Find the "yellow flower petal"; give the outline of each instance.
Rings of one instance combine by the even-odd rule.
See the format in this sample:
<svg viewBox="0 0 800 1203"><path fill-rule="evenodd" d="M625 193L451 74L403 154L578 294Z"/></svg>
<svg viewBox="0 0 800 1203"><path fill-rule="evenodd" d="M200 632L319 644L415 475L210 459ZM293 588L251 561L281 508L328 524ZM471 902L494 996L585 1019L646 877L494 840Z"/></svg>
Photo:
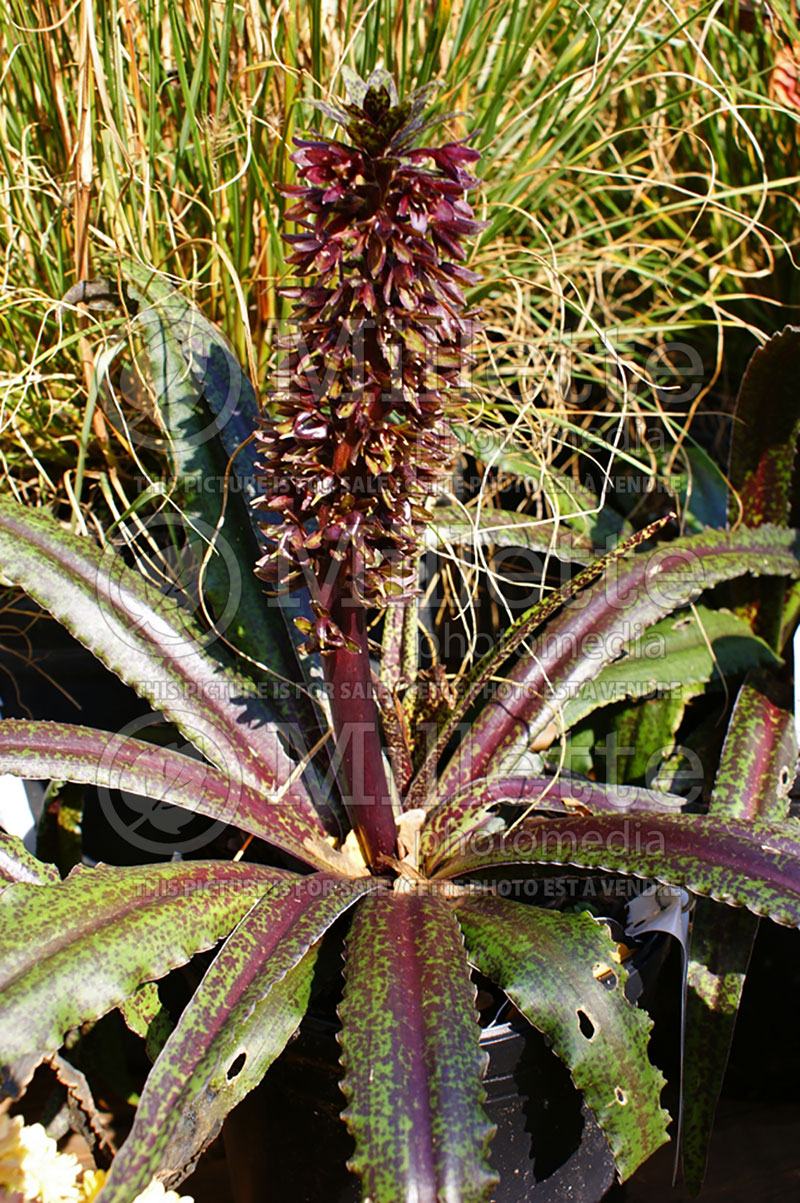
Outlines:
<svg viewBox="0 0 800 1203"><path fill-rule="evenodd" d="M77 1181L80 1165L73 1155L59 1153L55 1142L40 1124L21 1127L19 1134L19 1141L22 1152L23 1195L33 1203L80 1203Z"/></svg>
<svg viewBox="0 0 800 1203"><path fill-rule="evenodd" d="M93 1203L105 1182L107 1175L105 1171L101 1170L96 1170L92 1171L86 1171L83 1175L80 1186L80 1203Z"/></svg>
<svg viewBox="0 0 800 1203"><path fill-rule="evenodd" d="M1 1113L0 1118L0 1189L9 1194L13 1192L21 1192L24 1179L22 1168L24 1152L20 1137L23 1121L21 1117L12 1118L6 1113Z"/></svg>
<svg viewBox="0 0 800 1203"><path fill-rule="evenodd" d="M175 1191L166 1191L162 1183L155 1178L143 1193L136 1197L135 1203L194 1203L193 1198L186 1196L179 1196Z"/></svg>

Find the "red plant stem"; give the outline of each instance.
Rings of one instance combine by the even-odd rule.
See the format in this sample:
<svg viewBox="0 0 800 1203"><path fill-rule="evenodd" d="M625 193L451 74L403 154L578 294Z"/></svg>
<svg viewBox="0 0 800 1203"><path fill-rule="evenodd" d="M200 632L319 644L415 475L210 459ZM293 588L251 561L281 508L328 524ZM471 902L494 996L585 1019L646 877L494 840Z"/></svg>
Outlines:
<svg viewBox="0 0 800 1203"><path fill-rule="evenodd" d="M329 684L332 714L345 789L345 807L367 863L373 873L380 874L388 870L383 858L396 856L396 828L382 754L378 712L372 687L364 606L351 594L334 598L331 607L331 616L346 639L355 642L360 650L356 653L340 647L323 655L324 671Z"/></svg>

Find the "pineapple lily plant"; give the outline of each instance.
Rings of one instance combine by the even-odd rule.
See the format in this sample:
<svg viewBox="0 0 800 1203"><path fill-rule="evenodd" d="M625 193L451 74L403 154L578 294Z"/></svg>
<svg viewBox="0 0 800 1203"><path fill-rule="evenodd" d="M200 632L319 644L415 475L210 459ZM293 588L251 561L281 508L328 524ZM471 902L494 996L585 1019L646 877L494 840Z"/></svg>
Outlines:
<svg viewBox="0 0 800 1203"><path fill-rule="evenodd" d="M129 866L46 863L0 832L0 1061L3 1091L18 1098L43 1060L78 1078L61 1049L68 1037L117 1008L155 1057L132 1126L98 1198L104 1203L132 1201L155 1177L174 1187L296 1034L320 975L339 973L320 950L346 924L339 1018L344 1111L364 1200L480 1201L492 1198L491 1126L485 1114L475 973L489 980L551 1041L606 1137L622 1180L668 1138L661 1075L648 1060L649 1018L627 998L619 940L591 914L532 904L518 882L569 874L614 874L681 888L697 900L698 936L691 950L699 1001L713 967L714 935L737 922L745 966L757 916L800 926L800 831L786 813L797 749L791 720L761 676L749 677L736 700L708 805L689 814L680 793L554 774L532 754L611 701L642 717L641 686L672 688L669 730L729 654L728 672L777 671L780 657L751 626L752 607L714 612L697 599L736 577L800 578L800 537L787 527L788 475L774 448L741 461L737 485L752 523L659 542L659 522L621 541L519 617L467 675L456 698L418 668L417 560L459 412L459 379L477 319L464 302L464 238L479 229L467 201L475 152L461 142L423 148L425 92L401 102L387 74L348 78L349 101L322 111L343 129L342 140L304 138L293 155L303 181L292 188L293 261L302 278L271 417L248 444L256 409L249 384L219 340L199 362L182 330L201 320L183 298L133 264L121 266L118 284L170 433L177 477L237 452L237 471L260 482L258 507L233 494L223 512L206 490L185 489L186 529L215 528L242 559L241 599L225 640L209 638L226 601L212 556L205 575L212 624L202 623L118 556L67 530L50 514L0 500L0 569L167 719L196 750L191 757L126 734L46 721L0 722L0 772L134 792L236 828L248 839L240 859L188 859ZM689 1173L700 1176L718 1072L711 1067L687 1101ZM157 983L202 952L206 971L167 1035ZM697 1018L708 1048L728 1048L731 991ZM220 374L237 395L211 440L192 437L221 407ZM788 332L759 354L762 377L798 348ZM384 609L379 670L372 670L367 608ZM647 659L633 634L652 629L662 637L662 658ZM333 738L326 742L310 694L329 699ZM303 661L283 622L298 611ZM717 655L709 658L702 616L713 633ZM325 688L306 671L321 665Z"/></svg>

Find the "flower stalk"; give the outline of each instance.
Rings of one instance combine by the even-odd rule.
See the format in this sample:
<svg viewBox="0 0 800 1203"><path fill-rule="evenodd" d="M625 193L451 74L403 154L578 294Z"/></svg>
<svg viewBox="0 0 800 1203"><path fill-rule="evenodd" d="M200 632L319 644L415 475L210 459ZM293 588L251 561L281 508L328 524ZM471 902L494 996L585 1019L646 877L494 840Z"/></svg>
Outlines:
<svg viewBox="0 0 800 1203"><path fill-rule="evenodd" d="M396 856L396 826L384 763L377 709L372 686L366 624L366 610L351 597L339 595L332 604L332 618L343 635L344 646L335 648L323 657L326 679L331 685L330 697L332 717L341 763L341 771L346 787L345 805L366 862L375 873L386 872L386 858ZM349 649L354 645L359 647L358 653Z"/></svg>

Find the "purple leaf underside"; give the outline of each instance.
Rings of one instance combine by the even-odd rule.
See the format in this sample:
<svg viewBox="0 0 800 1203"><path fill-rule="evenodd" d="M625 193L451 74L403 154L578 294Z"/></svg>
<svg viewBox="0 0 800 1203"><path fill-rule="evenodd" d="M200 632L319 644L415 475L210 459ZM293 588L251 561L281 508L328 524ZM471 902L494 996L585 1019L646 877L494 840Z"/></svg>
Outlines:
<svg viewBox="0 0 800 1203"><path fill-rule="evenodd" d="M509 673L497 698L488 701L438 782L439 796L448 795L469 782L501 770L512 748L527 747L551 725L557 726L562 706L614 659L629 640L631 630L642 631L718 583L749 573L796 577L800 574L800 536L794 531L764 525L755 530L711 531L658 546L653 550L613 563L611 571L569 603Z"/></svg>
<svg viewBox="0 0 800 1203"><path fill-rule="evenodd" d="M475 833L499 830L503 824L494 814L495 808L502 803L544 811L610 813L614 814L679 812L685 803L682 797L637 786L599 784L587 779L571 778L511 776L474 783L440 803L429 812L420 833L419 856L427 874L431 874L470 845L469 840Z"/></svg>
<svg viewBox="0 0 800 1203"><path fill-rule="evenodd" d="M505 837L477 834L472 840L470 849L443 867L436 877L450 879L503 865L531 863L564 865L634 876L684 888L693 893L748 910L788 926L800 926L800 825L748 822L696 814L656 814L633 817L602 814L528 820Z"/></svg>
<svg viewBox="0 0 800 1203"><path fill-rule="evenodd" d="M764 523L786 523L789 518L791 488L800 418L800 405L796 383L797 364L800 357L800 329L787 326L753 354L741 383L732 430L729 479L738 496L745 522L754 526ZM736 497L730 496L729 517L732 522L738 521L740 512Z"/></svg>
<svg viewBox="0 0 800 1203"><path fill-rule="evenodd" d="M413 1198L430 1203L440 1199L457 1199L464 1203L485 1203L495 1179L488 1166L487 1154L491 1128L482 1109L485 1056L480 1050L474 987L470 979L461 933L452 909L440 898L391 894L371 896L358 908L347 943L344 999L340 1007L342 1060L345 1073L341 1086L349 1104L343 1114L357 1146L349 1166L362 1177L364 1197L380 1203Z"/></svg>
<svg viewBox="0 0 800 1203"><path fill-rule="evenodd" d="M228 777L201 760L124 735L68 724L19 720L0 720L0 772L33 778L46 778L90 784L100 789L126 791L173 805L227 824L233 825L319 868L337 868L343 860L321 836L317 822L309 822L304 807L297 810L291 800L257 790L233 776Z"/></svg>
<svg viewBox="0 0 800 1203"><path fill-rule="evenodd" d="M254 692L252 683L221 666L203 646L208 637L181 607L124 564L121 557L67 531L44 510L33 510L4 498L0 500L0 568L5 576L24 590L59 621L107 667L167 717L217 768L257 790L273 791L286 784L296 764L283 749L279 730ZM324 836L325 832L301 779L287 788L286 797Z"/></svg>

